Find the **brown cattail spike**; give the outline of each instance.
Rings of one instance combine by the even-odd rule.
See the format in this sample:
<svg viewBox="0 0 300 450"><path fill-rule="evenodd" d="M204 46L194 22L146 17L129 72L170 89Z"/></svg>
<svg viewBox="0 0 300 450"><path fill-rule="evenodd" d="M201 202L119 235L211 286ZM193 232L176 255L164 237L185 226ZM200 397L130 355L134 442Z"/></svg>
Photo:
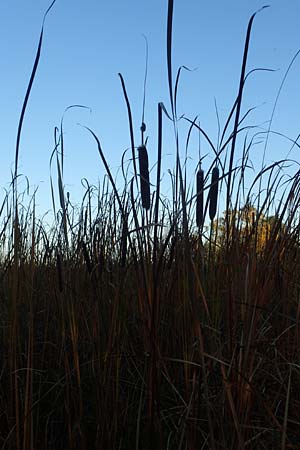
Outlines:
<svg viewBox="0 0 300 450"><path fill-rule="evenodd" d="M215 166L212 171L211 184L209 194L209 214L210 220L213 220L215 217L217 209L218 190L219 174L219 169Z"/></svg>
<svg viewBox="0 0 300 450"><path fill-rule="evenodd" d="M147 150L145 145L141 145L138 149L139 160L140 178L141 191L142 205L147 211L150 207L150 191L149 172L148 155Z"/></svg>
<svg viewBox="0 0 300 450"><path fill-rule="evenodd" d="M196 208L196 223L199 228L202 227L203 223L203 201L204 195L203 191L204 187L204 172L201 168L197 171L196 182L197 195Z"/></svg>

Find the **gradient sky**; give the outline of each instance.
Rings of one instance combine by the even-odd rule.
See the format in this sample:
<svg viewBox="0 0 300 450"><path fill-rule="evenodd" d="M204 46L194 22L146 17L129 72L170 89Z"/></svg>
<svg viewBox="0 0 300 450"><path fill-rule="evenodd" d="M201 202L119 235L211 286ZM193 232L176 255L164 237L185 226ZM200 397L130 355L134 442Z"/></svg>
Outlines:
<svg viewBox="0 0 300 450"><path fill-rule="evenodd" d="M162 101L169 108L166 62L166 32L167 0L109 0L58 0L46 19L41 59L24 121L20 150L19 173L27 176L32 189L39 185L38 204L42 212L51 207L49 183L49 163L54 144L54 127L59 125L65 109L72 104L83 104L92 110L72 109L66 113L64 121L65 157L64 183L74 202L80 201L82 194L81 179L86 178L93 184L102 179L104 171L94 142L89 134L79 124L92 128L98 136L114 173L116 173L123 153L130 145L127 114L118 73L123 74L132 108L136 141L139 145L145 63L145 35L148 39L149 53L145 117L149 139L149 162L154 165L157 149L157 103ZM215 143L217 138L217 123L214 102L215 98L222 126L237 93L246 29L251 14L267 3L257 0L230 0L224 1L174 0L173 67L174 77L179 66L184 65L196 70L182 73L178 101L178 112L192 119L198 114L203 127ZM0 3L0 53L2 62L0 76L1 120L1 163L0 167L1 187L8 189L14 167L15 144L18 122L23 101L35 57L44 12L50 4L49 0L12 0ZM250 124L260 125L269 120L278 89L288 66L300 46L300 0L269 0L270 7L257 15L254 22L247 70L259 67L276 69L275 72L257 72L250 78L245 91L244 111L253 106L258 107L249 120ZM300 56L295 62L284 85L277 107L272 128L294 138L300 133L299 118L299 90ZM276 160L286 156L291 144L283 139L269 140L268 160ZM163 172L174 167L174 142L166 130L168 139L164 141ZM189 150L191 164L196 166L198 154L195 135ZM254 148L252 158L259 166L262 150ZM299 155L296 149L289 155L299 161ZM186 125L181 132L185 140ZM26 186L23 178L19 186ZM56 181L55 166L52 173Z"/></svg>

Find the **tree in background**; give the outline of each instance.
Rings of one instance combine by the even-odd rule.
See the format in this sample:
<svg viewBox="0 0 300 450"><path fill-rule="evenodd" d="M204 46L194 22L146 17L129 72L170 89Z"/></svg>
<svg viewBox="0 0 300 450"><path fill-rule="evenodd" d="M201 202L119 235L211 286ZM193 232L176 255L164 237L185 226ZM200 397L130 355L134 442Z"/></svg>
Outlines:
<svg viewBox="0 0 300 450"><path fill-rule="evenodd" d="M277 229L275 240L277 240L279 236L284 230L284 226L278 223L280 219L275 215L271 216L266 216L261 213L259 214L257 210L252 204L248 203L238 210L234 209L229 211L226 219L226 211L223 212L222 216L214 220L212 224L211 244L215 249L222 248L226 245L228 238L230 243L238 243L243 244L250 249L254 249L258 253L263 252L270 237L273 230ZM226 227L226 220L228 220L229 228L229 233L227 238Z"/></svg>

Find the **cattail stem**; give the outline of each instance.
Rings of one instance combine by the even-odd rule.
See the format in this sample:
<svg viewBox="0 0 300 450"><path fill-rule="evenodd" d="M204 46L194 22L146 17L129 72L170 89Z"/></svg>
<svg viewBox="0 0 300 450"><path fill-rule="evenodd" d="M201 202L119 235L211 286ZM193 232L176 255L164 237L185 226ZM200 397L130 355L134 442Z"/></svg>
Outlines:
<svg viewBox="0 0 300 450"><path fill-rule="evenodd" d="M203 226L203 211L204 191L203 193L204 187L204 172L201 168L197 171L196 182L197 195L196 208L196 223L199 229Z"/></svg>

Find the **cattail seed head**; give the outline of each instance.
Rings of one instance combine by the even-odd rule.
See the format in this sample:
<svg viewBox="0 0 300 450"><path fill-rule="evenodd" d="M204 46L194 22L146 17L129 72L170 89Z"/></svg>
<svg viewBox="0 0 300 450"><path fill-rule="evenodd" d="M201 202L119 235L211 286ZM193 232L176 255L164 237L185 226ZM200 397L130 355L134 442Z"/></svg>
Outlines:
<svg viewBox="0 0 300 450"><path fill-rule="evenodd" d="M150 207L150 191L149 172L148 153L145 145L141 145L138 149L139 162L140 176L141 195L142 201L142 207L148 210Z"/></svg>
<svg viewBox="0 0 300 450"><path fill-rule="evenodd" d="M197 171L196 180L197 199L196 202L196 223L199 228L203 225L203 205L204 191L203 193L204 185L204 172L201 168Z"/></svg>
<svg viewBox="0 0 300 450"><path fill-rule="evenodd" d="M219 169L215 166L212 171L211 184L209 194L209 214L210 220L213 220L216 214L217 209L218 191L219 173Z"/></svg>

